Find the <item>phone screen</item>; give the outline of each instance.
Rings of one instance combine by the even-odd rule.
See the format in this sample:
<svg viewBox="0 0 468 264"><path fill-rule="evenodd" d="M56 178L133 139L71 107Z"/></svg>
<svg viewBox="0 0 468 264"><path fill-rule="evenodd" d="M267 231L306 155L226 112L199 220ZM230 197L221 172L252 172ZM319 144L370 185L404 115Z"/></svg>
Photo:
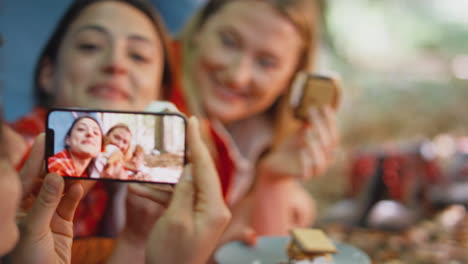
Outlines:
<svg viewBox="0 0 468 264"><path fill-rule="evenodd" d="M46 136L46 163L47 171L59 174L64 177L85 179L174 184L177 183L182 173L183 167L186 162L186 120L182 115L175 113L157 113L135 112L103 111L75 109L54 109L48 112Z"/></svg>

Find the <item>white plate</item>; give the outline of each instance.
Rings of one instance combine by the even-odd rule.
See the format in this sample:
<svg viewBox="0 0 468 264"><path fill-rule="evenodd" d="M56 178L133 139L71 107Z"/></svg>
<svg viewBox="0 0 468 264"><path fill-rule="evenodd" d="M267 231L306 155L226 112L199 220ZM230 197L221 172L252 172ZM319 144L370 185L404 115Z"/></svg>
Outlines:
<svg viewBox="0 0 468 264"><path fill-rule="evenodd" d="M269 236L265 237L259 237L257 245L254 247L250 247L240 242L232 242L225 245L215 253L215 259L220 264L276 264L282 262L287 262L286 247L289 242L290 238L283 236ZM337 246L338 253L332 255L333 257L334 264L371 264L369 257L361 250L348 244L342 243L333 243Z"/></svg>

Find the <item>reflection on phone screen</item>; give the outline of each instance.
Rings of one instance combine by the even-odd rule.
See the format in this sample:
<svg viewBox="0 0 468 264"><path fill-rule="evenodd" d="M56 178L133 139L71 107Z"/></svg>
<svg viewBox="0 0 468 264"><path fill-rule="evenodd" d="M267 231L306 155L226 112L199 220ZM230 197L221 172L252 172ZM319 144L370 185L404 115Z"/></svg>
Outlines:
<svg viewBox="0 0 468 264"><path fill-rule="evenodd" d="M164 183L174 184L179 180L185 161L185 120L181 115L168 113L155 114L151 113L135 113L67 110L62 109L49 112L47 123L47 136L46 159L48 171L56 173L65 177L76 177L86 179L94 179Z"/></svg>

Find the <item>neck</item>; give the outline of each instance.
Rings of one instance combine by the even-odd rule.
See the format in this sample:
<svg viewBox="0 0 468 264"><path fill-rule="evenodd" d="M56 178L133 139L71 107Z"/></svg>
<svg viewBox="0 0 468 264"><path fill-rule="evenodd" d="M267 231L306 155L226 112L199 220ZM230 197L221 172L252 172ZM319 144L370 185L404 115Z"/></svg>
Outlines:
<svg viewBox="0 0 468 264"><path fill-rule="evenodd" d="M84 172L88 166L91 160L91 158L80 158L79 156L75 155L71 152L70 151L70 155L72 159L73 163L75 167L75 170L77 174L77 175L74 176L81 176Z"/></svg>

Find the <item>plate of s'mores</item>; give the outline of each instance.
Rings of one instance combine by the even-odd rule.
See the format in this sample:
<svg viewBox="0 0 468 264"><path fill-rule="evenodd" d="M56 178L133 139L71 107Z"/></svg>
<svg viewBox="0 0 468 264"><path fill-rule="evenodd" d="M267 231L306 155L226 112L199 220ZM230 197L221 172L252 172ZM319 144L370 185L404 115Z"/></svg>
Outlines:
<svg viewBox="0 0 468 264"><path fill-rule="evenodd" d="M252 247L246 245L240 242L232 242L225 245L218 250L215 254L216 261L220 264L320 264L371 264L370 259L363 251L351 245L344 243L332 242L325 233L319 229L303 228L291 229L289 236L267 236L259 237L256 246Z"/></svg>

